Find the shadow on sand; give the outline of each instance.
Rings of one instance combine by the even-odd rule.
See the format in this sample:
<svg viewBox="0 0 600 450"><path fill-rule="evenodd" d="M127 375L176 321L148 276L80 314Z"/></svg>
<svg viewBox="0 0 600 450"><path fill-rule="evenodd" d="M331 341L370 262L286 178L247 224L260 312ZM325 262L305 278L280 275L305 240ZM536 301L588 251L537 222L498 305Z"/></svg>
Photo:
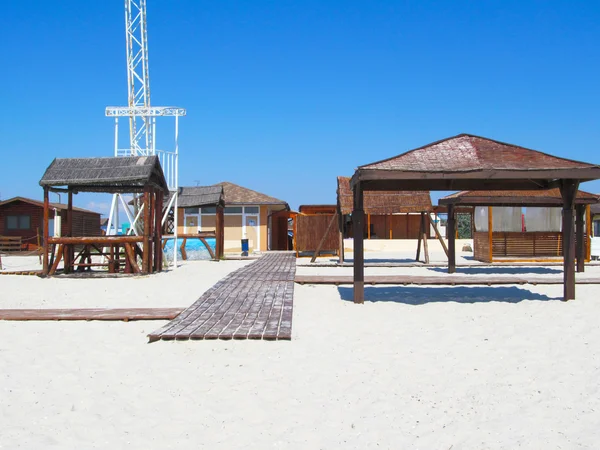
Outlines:
<svg viewBox="0 0 600 450"><path fill-rule="evenodd" d="M510 274L514 275L523 274L558 274L563 273L561 269L550 268L546 267L494 267L456 267L456 273L473 274ZM447 273L447 268L443 267L428 267L428 270L443 273Z"/></svg>
<svg viewBox="0 0 600 450"><path fill-rule="evenodd" d="M490 287L423 287L373 286L367 286L365 290L365 302L393 302L411 305L421 305L440 302L473 303L501 302L516 303L527 300L550 301L561 301L562 297L550 297L546 295L535 293L523 288L502 286ZM338 290L343 301L353 302L353 288L339 286Z"/></svg>

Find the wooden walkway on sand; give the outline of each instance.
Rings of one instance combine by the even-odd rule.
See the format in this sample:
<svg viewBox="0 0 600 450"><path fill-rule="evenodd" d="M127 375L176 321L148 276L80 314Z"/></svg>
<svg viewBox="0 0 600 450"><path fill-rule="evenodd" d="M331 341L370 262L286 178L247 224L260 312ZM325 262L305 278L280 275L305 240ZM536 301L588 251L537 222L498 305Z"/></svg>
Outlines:
<svg viewBox="0 0 600 450"><path fill-rule="evenodd" d="M437 276L411 276L395 275L389 276L365 276L364 285L441 285L445 286L464 285L506 285L519 284L546 285L563 284L563 279L554 277L530 277L526 278L515 276L479 276L475 277L451 275ZM329 276L307 275L296 275L295 282L299 284L325 284L330 285L353 284L353 276ZM577 280L577 284L600 284L600 278L581 278Z"/></svg>
<svg viewBox="0 0 600 450"><path fill-rule="evenodd" d="M296 264L293 252L279 252L266 254L254 262L228 275L204 293L201 297L174 320L149 335L150 343L158 340L219 339L246 339L291 340L294 280Z"/></svg>
<svg viewBox="0 0 600 450"><path fill-rule="evenodd" d="M87 308L85 309L0 309L0 320L25 321L32 321L83 320L87 321L94 320L122 321L145 320L171 320L178 316L185 308Z"/></svg>

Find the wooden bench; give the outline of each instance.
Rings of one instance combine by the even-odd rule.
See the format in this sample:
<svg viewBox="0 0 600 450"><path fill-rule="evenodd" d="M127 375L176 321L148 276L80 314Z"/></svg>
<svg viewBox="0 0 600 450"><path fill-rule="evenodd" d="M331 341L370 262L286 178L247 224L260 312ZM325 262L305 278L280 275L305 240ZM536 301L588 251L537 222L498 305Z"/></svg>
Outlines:
<svg viewBox="0 0 600 450"><path fill-rule="evenodd" d="M12 236L0 236L0 252L18 252L22 250L22 238L19 236L14 237Z"/></svg>

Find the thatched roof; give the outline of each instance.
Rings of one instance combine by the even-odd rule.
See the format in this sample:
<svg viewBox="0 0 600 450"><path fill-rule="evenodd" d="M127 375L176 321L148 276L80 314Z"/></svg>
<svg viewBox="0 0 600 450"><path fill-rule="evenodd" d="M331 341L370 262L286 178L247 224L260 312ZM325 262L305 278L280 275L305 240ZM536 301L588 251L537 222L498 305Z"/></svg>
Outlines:
<svg viewBox="0 0 600 450"><path fill-rule="evenodd" d="M229 182L221 182L213 186L222 186L224 195L225 206L236 205L267 205L280 206L284 209L289 209L288 203L284 201L267 195Z"/></svg>
<svg viewBox="0 0 600 450"><path fill-rule="evenodd" d="M471 191L462 191L444 197L439 200L440 205L446 205L451 204L458 205L481 206L534 206L561 207L563 202L559 188L554 189L530 191L517 190ZM583 191L578 191L574 204L597 204L600 200L600 196Z"/></svg>
<svg viewBox="0 0 600 450"><path fill-rule="evenodd" d="M456 136L432 143L391 158L358 167L352 179L352 184L361 182L363 190L445 190L508 189L534 190L552 188L558 180L570 179L587 181L600 178L600 166L553 156L548 154L518 146L468 134L461 134Z"/></svg>
<svg viewBox="0 0 600 450"><path fill-rule="evenodd" d="M180 187L179 190L178 207L195 207L224 205L223 196L223 190L222 186L195 186L191 187Z"/></svg>
<svg viewBox="0 0 600 450"><path fill-rule="evenodd" d="M367 214L380 215L400 213L432 212L433 208L429 192L425 191L364 191L364 211ZM350 177L337 177L338 187L337 189L338 199L342 214L346 215L351 213L353 209L353 195L350 185Z"/></svg>
<svg viewBox="0 0 600 450"><path fill-rule="evenodd" d="M37 206L43 208L45 202L18 196L0 202L0 206L2 206L15 202L19 201ZM54 209L62 211L66 211L68 208L68 204L58 203L54 203L50 202L49 205L50 209ZM101 215L100 213L86 209L81 208L73 206L72 208L73 210L89 214Z"/></svg>
<svg viewBox="0 0 600 450"><path fill-rule="evenodd" d="M134 157L73 158L57 158L49 166L40 181L40 186L57 187L67 187L75 191L86 192L98 192L119 193L142 192L145 186L150 186L161 189L166 193L168 188L159 160L157 156L138 156Z"/></svg>

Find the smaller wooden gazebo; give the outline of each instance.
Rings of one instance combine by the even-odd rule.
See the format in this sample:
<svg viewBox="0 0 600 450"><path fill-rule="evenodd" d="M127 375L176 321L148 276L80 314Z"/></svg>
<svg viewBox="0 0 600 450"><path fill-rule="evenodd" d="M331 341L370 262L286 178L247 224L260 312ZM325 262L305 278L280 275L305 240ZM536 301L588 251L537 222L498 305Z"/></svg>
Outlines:
<svg viewBox="0 0 600 450"><path fill-rule="evenodd" d="M367 217L365 234L367 239L372 239L372 231L376 231L378 238L389 239L418 239L416 260L419 260L420 254L421 242L423 239L425 262L429 262L427 243L429 225L433 226L437 237L441 240L443 248L447 252L446 246L438 231L437 227L430 217L433 208L429 191L366 191L364 195L363 203L364 213ZM353 213L353 193L350 183L351 177L337 176L337 204L340 220L339 224L340 240L344 235L344 218ZM343 244L340 254L340 262L344 261Z"/></svg>
<svg viewBox="0 0 600 450"><path fill-rule="evenodd" d="M62 258L65 272L90 270L94 266L107 266L110 273L122 271L126 273L153 273L162 269L162 232L161 221L164 195L168 193L168 187L159 160L157 156L135 156L130 157L74 158L55 159L46 170L40 182L44 190L43 261L43 275L53 275ZM93 236L73 237L72 229L73 193L80 192L115 193L141 193L143 199L140 213L143 218L143 233L138 236ZM60 237L49 237L49 191L68 193L67 222L67 233ZM92 254L102 255L108 262L92 262ZM57 249L50 256L50 246ZM141 257L141 269L136 260Z"/></svg>
<svg viewBox="0 0 600 450"><path fill-rule="evenodd" d="M513 190L501 191L461 191L439 199L440 205L452 205L455 211L459 207L485 208L484 226L473 231L474 249L474 259L489 263L497 261L508 262L537 261L547 261L552 258L563 258L562 234L558 228L553 229L533 230L527 228L521 208L554 208L558 210L564 205L559 188L536 191L517 191ZM576 249L577 271L581 273L584 269L584 261L590 260L590 235L591 228L590 205L595 204L600 200L598 196L584 191L577 191L575 199L576 231L575 235ZM499 230L494 221L494 207L507 207L516 208L519 230Z"/></svg>
<svg viewBox="0 0 600 450"><path fill-rule="evenodd" d="M188 239L199 239L205 246L211 256L215 260L219 260L223 258L224 254L224 194L222 185L207 186L179 187L178 197L178 208L182 208L178 213L182 215L184 208L200 208L215 207L215 231L198 231L197 233L183 234L179 233L177 237L182 239L180 248L183 260L187 259L185 247ZM213 236L216 240L215 253L205 239ZM165 236L166 239L172 236Z"/></svg>

